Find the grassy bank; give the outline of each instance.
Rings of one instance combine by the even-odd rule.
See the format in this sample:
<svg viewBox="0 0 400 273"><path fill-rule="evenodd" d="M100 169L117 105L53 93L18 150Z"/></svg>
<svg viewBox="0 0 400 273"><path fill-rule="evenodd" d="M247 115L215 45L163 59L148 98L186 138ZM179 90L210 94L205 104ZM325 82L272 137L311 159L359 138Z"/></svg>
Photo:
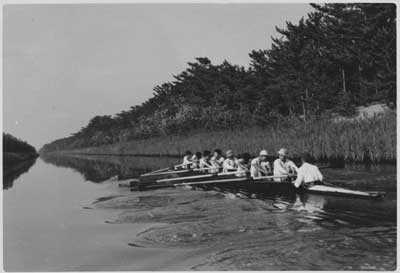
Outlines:
<svg viewBox="0 0 400 273"><path fill-rule="evenodd" d="M287 147L293 155L297 155L304 151L309 151L316 159L321 160L336 158L342 158L350 162L396 162L396 114L393 110L382 115L355 121L346 121L336 122L330 119L316 119L305 122L296 119L288 120L270 128L249 128L211 132L194 133L186 136L171 136L117 143L117 144L73 150L68 152L93 154L144 155L182 155L185 150L200 151L207 149L220 148L224 150L233 149L236 153L249 152L255 155L261 148L266 148L270 153L274 153L281 147Z"/></svg>

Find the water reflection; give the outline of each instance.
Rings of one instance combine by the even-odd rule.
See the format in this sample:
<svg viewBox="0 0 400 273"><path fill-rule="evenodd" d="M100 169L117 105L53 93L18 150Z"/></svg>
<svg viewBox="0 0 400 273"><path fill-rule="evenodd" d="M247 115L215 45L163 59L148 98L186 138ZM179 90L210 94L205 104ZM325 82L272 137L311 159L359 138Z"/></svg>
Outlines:
<svg viewBox="0 0 400 273"><path fill-rule="evenodd" d="M166 166L170 166L179 162L179 159L166 157L144 157L122 156L109 156L91 155L93 156L78 155L42 154L41 157L46 163L52 164L58 167L66 167L77 171L83 175L85 180L98 183L108 179L113 176L119 175L121 179L127 178L136 177L143 173L156 169L162 168Z"/></svg>
<svg viewBox="0 0 400 273"><path fill-rule="evenodd" d="M247 187L213 188L209 190L177 188L163 189L153 191L131 192L126 188L115 187L118 192L100 191L89 198L89 191L103 186L82 182L81 178L70 172L44 164L36 164L43 171L33 172L38 177L30 177L36 183L26 183L27 191L20 191L17 200L8 190L8 217L18 217L19 221L9 218L8 239L15 231L15 237L22 238L18 226L26 226L26 238L38 239L31 235L32 227L39 223L38 229L43 230L48 226L55 225L53 236L42 249L45 258L50 256L49 249L63 250L68 253L75 253L76 241L85 244L86 233L76 237L76 228L71 228L67 237L65 227L60 228L59 223L80 223L88 218L78 213L78 218L71 221L69 209L74 210L76 200L98 199L91 205L95 208L120 210L108 223L157 223L142 232L121 244L137 246L147 250L162 247L183 249L205 247L210 254L202 264L195 265L192 269L207 270L306 270L360 270L364 269L393 270L396 266L396 166L380 168L347 167L343 169L327 169L322 172L328 181L351 188L382 190L389 193L382 202L330 196L270 191L262 193L249 191ZM41 155L45 161L56 166L70 168L80 173L87 181L100 182L118 174L123 178L136 176L145 172L179 163L179 158L57 155ZM24 256L28 257L42 240L31 244ZM62 254L57 261L63 261L69 256ZM31 200L37 206L26 213L26 208L32 208ZM53 196L62 196L65 200L52 199ZM114 229L120 225L112 225L112 234L117 234ZM66 240L58 244L53 244L59 238ZM96 232L107 224L99 226L95 225ZM90 242L96 241L103 236L97 236L95 240L86 240ZM21 207L19 213L15 213L17 205ZM94 250L87 253L99 252L96 245ZM60 209L58 213L53 213L53 208ZM34 261L43 262L42 256ZM93 234L91 224L88 234ZM15 259L15 264L20 264L19 259ZM53 177L61 183L55 184ZM73 244L67 243L74 238ZM61 218L55 220L55 215ZM28 203L20 202L25 199ZM47 198L42 198L47 193Z"/></svg>
<svg viewBox="0 0 400 273"><path fill-rule="evenodd" d="M13 187L13 182L17 179L23 174L29 171L30 168L35 164L36 160L36 158L33 159L24 161L16 165L11 168L3 168L3 189L8 189Z"/></svg>
<svg viewBox="0 0 400 273"><path fill-rule="evenodd" d="M395 192L388 192L388 195L382 200L369 200L353 198L312 194L302 194L291 192L286 192L281 191L277 192L271 191L272 192L255 193L244 188L225 187L213 188L226 193L232 193L237 197L244 199L256 199L261 200L269 205L269 211L295 211L302 214L307 214L307 218L322 225L329 225L336 226L338 225L355 226L392 225L396 222L397 212L396 197ZM390 187L386 190L390 191Z"/></svg>
<svg viewBox="0 0 400 273"><path fill-rule="evenodd" d="M307 214L310 219L323 225L332 226L345 223L350 226L361 225L374 225L378 221L382 224L392 224L396 219L396 171L395 166L379 166L373 167L355 165L340 169L324 169L324 174L327 179L335 184L350 188L362 190L382 190L388 193L384 200L380 202L347 198L308 194L297 194L293 192L288 192L284 189L279 191L263 192L252 192L250 187L244 186L205 187L202 189L215 190L236 196L245 199L258 199L269 205L270 211L285 211L289 210ZM122 178L136 177L143 173L175 164L179 162L179 158L155 157L133 157L111 156L94 156L45 154L41 157L48 163L61 167L71 168L82 174L86 180L98 183L106 180L113 176L118 175Z"/></svg>

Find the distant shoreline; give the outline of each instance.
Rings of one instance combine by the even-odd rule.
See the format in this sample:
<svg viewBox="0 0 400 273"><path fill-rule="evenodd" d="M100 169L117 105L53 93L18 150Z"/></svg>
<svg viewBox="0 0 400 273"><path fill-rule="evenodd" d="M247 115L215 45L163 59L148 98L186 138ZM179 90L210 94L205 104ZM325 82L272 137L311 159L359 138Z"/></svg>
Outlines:
<svg viewBox="0 0 400 273"><path fill-rule="evenodd" d="M17 166L21 163L38 157L40 155L36 153L17 153L7 152L3 152L3 171L7 169L13 169L13 167Z"/></svg>

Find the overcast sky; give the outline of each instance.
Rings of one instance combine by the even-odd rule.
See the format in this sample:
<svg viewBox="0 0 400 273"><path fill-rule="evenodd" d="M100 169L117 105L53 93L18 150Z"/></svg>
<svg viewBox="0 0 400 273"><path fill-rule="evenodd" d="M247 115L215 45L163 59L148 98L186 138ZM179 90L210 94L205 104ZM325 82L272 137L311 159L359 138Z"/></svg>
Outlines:
<svg viewBox="0 0 400 273"><path fill-rule="evenodd" d="M4 131L29 142L37 148L55 139L68 136L77 131L96 115L111 115L141 103L152 96L152 90L154 86L173 79L172 75L177 74L186 68L186 63L197 57L209 57L213 63L218 64L225 59L235 64L245 65L249 63L248 53L254 49L268 49L271 44L271 36L277 36L274 26L284 26L286 20L295 22L312 10L307 4L170 4L114 4L92 5L75 4L71 5L8 5L3 8L3 121Z"/></svg>

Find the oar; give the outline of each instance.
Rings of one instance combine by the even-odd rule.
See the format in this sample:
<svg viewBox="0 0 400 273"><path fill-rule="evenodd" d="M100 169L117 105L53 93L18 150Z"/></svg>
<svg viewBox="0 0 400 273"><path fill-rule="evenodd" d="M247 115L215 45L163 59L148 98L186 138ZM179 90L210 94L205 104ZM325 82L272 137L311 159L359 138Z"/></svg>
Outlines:
<svg viewBox="0 0 400 273"><path fill-rule="evenodd" d="M174 186L196 185L209 184L216 184L221 183L234 182L247 181L250 179L247 177L241 177L239 178L234 178L224 179L212 180L196 182L190 182L184 183L174 184ZM285 175L281 175L283 176L268 176L253 178L253 180L269 179L278 178L284 178L288 177ZM277 183L282 183L280 182L274 182ZM248 182L251 183L251 181Z"/></svg>
<svg viewBox="0 0 400 273"><path fill-rule="evenodd" d="M289 176L287 175L281 175L275 176L271 175L273 176L266 176L254 177L253 180L258 180L267 179L282 178L286 178Z"/></svg>
<svg viewBox="0 0 400 273"><path fill-rule="evenodd" d="M170 167L162 169L157 170L147 173L140 175L142 176L146 176L150 175L158 173L157 174L161 173L159 172L164 172L168 170L173 169L186 165L187 164L182 164L184 163L180 164Z"/></svg>
<svg viewBox="0 0 400 273"><path fill-rule="evenodd" d="M192 170L197 171L204 171L211 170L215 170L218 168L212 168L214 167L210 168L197 168Z"/></svg>
<svg viewBox="0 0 400 273"><path fill-rule="evenodd" d="M176 171L162 172L152 173L141 175L143 177L152 176L161 175L168 174L172 174L183 173L193 171L191 170L180 170Z"/></svg>
<svg viewBox="0 0 400 273"><path fill-rule="evenodd" d="M231 175L247 173L244 171L238 171L236 172L219 173L209 174L199 175L193 176L189 176L176 178L172 178L156 180L157 183L167 182L171 182L178 181L194 179L210 177L217 176L224 176Z"/></svg>
<svg viewBox="0 0 400 273"><path fill-rule="evenodd" d="M215 176L215 174L207 174L203 175L189 176L186 177L172 178L156 180L157 183L169 182L185 180L192 179L203 178Z"/></svg>
<svg viewBox="0 0 400 273"><path fill-rule="evenodd" d="M187 186L194 185L212 184L222 183L231 182L236 182L245 181L249 178L245 177L243 177L239 178L223 179L217 180L213 180L198 182L192 182L184 183L174 184L174 186L184 186L189 185Z"/></svg>
<svg viewBox="0 0 400 273"><path fill-rule="evenodd" d="M161 172L153 172L140 175L143 177L148 176L152 176L164 174L170 174L181 173L193 171L205 171L214 169L216 168L198 168L194 169L188 169L175 171ZM176 165L179 166L181 165ZM172 168L167 168L170 169ZM167 169L162 169L165 170Z"/></svg>

